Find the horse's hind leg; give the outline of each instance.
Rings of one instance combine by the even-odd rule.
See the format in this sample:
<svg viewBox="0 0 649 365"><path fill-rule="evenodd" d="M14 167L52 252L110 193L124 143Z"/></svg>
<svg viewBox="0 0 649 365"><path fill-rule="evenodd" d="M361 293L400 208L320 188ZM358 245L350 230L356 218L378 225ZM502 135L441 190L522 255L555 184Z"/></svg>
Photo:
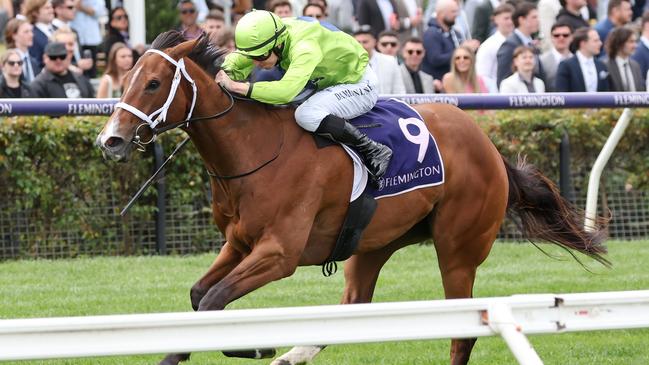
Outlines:
<svg viewBox="0 0 649 365"><path fill-rule="evenodd" d="M446 298L451 299L472 297L473 286L477 268L487 257L495 239L504 215L505 203L492 199L486 194L484 204L478 199L471 201L464 201L466 197L444 202L438 206L432 222L433 235ZM452 365L462 365L467 364L473 347L477 339L453 339L451 343L450 357Z"/></svg>

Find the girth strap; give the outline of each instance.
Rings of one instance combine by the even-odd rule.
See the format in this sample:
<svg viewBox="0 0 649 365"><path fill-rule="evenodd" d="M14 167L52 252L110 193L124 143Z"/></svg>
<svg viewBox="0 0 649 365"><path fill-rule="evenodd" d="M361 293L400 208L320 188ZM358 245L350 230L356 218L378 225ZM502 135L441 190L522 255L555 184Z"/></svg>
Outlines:
<svg viewBox="0 0 649 365"><path fill-rule="evenodd" d="M366 190L355 200L349 204L349 207L334 249L328 258L322 265L322 271L324 276L332 276L337 270L336 261L343 261L349 258L353 254L357 247L364 230L370 222L373 216L377 206L377 202Z"/></svg>

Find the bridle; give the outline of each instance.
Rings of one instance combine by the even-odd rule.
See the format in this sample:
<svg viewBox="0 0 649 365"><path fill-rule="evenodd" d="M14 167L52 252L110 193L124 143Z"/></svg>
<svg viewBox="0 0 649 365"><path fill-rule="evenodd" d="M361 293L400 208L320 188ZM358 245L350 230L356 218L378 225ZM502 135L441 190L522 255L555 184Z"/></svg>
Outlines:
<svg viewBox="0 0 649 365"><path fill-rule="evenodd" d="M115 104L115 108L121 108L133 114L143 122L136 127L135 136L132 141L140 151L144 151L147 144L154 142L159 134L179 127L183 125L188 126L192 122L215 119L222 117L231 111L235 102L235 98L226 88L219 84L220 88L229 97L229 104L224 110L212 115L192 118L198 94L196 84L186 70L184 59L175 60L165 53L156 49L149 49L145 53L154 53L159 55L176 67L169 94L163 106L148 115L132 105L121 101ZM157 125L166 121L168 111L176 95L179 86L183 78L191 85L193 93L191 107L185 120L173 122L161 127ZM191 137L187 137L177 145L174 150L156 171L143 185L122 211L120 215L124 216L130 207L155 180L157 176L171 160L186 144ZM284 142L283 136L276 154L273 157L255 168L244 173L232 175L219 175L211 171L207 170L208 175L216 179L225 180L236 179L250 175L258 171L278 158L281 152ZM143 142L138 133L142 126L148 126L152 132L152 136L149 141Z"/></svg>
<svg viewBox="0 0 649 365"><path fill-rule="evenodd" d="M222 111L212 115L193 118L192 117L196 102L198 93L195 82L188 73L186 69L184 59L175 60L165 53L156 49L149 49L145 53L154 53L159 55L176 67L169 94L164 104L158 109L148 115L139 109L127 103L121 101L115 104L115 108L121 108L133 114L143 122L136 127L135 135L132 142L138 146L138 150L143 151L146 145L154 142L159 134L179 127L183 125L187 126L192 122L211 119L217 119L227 114L234 107L234 99L231 93L221 85L219 85L224 93L229 97L229 105ZM185 120L173 122L161 127L157 127L157 125L166 121L168 111L176 95L179 86L183 78L192 86L192 102L189 111ZM150 140L143 142L138 132L142 126L148 126L152 132L152 136Z"/></svg>

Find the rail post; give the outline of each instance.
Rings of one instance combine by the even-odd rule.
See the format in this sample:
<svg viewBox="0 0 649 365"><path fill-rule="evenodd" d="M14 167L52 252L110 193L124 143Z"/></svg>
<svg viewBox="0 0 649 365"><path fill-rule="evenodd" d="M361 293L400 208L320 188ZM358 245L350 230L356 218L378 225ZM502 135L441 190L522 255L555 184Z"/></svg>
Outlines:
<svg viewBox="0 0 649 365"><path fill-rule="evenodd" d="M570 166L571 162L571 158L570 143L569 138L568 131L564 129L560 144L560 167L559 182L561 194L564 198L571 202L575 201L574 191L572 186L571 177L571 170Z"/></svg>
<svg viewBox="0 0 649 365"><path fill-rule="evenodd" d="M156 250L159 255L165 255L167 251L166 246L165 224L166 216L166 185L164 177L164 171L161 171L161 175L156 182L156 189L157 193L155 222L156 226L155 234L156 238ZM157 171L164 161L164 153L161 144L155 142L153 143L154 163L154 171Z"/></svg>

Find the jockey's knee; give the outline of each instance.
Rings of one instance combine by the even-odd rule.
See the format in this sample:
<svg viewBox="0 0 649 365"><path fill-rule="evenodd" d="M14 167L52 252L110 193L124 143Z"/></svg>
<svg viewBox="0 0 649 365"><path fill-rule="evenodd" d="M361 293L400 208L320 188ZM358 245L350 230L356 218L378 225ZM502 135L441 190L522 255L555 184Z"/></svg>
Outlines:
<svg viewBox="0 0 649 365"><path fill-rule="evenodd" d="M295 117L297 124L304 129L310 132L315 132L318 128L323 119L330 113L326 112L317 108L309 107L302 104L296 109L295 113Z"/></svg>

